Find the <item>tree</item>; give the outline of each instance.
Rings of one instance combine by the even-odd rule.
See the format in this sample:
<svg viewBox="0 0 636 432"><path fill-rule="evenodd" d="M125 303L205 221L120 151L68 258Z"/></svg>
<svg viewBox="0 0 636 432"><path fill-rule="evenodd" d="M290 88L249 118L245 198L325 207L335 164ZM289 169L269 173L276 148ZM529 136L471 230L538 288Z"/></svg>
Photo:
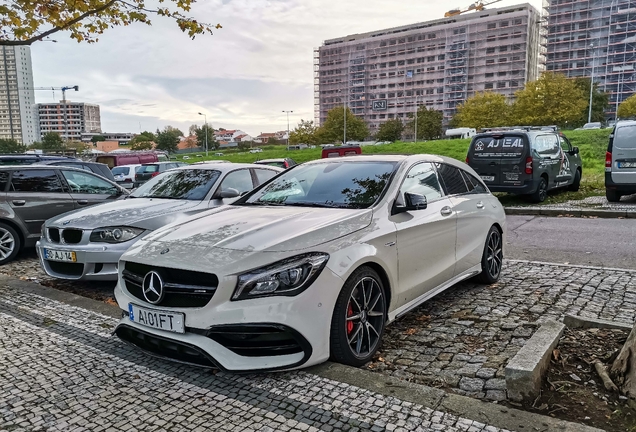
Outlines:
<svg viewBox="0 0 636 432"><path fill-rule="evenodd" d="M317 139L316 132L318 128L315 126L313 121L306 121L301 119L300 123L296 127L294 130L290 132L289 139L290 144L318 144Z"/></svg>
<svg viewBox="0 0 636 432"><path fill-rule="evenodd" d="M249 142L244 142L242 141L237 143L238 149L243 151L246 150L250 149L251 145L251 143Z"/></svg>
<svg viewBox="0 0 636 432"><path fill-rule="evenodd" d="M376 135L376 141L388 141L392 142L397 141L401 139L404 128L402 121L398 118L387 121L381 125Z"/></svg>
<svg viewBox="0 0 636 432"><path fill-rule="evenodd" d="M42 138L41 145L42 149L51 150L58 150L63 148L64 144L63 140L60 135L54 132L47 132Z"/></svg>
<svg viewBox="0 0 636 432"><path fill-rule="evenodd" d="M156 135L156 148L160 150L166 151L169 153L175 153L178 149L178 145L180 141L180 137L184 134L178 129L174 128L170 126L166 126L163 131L157 130Z"/></svg>
<svg viewBox="0 0 636 432"><path fill-rule="evenodd" d="M593 87L592 110L591 122L603 122L605 119L605 112L609 106L609 94L599 90L599 83L595 82ZM580 115L580 119L572 123L571 126L576 127L582 126L588 122L589 112L590 78L581 77L573 79L576 86L581 92L586 102L585 107Z"/></svg>
<svg viewBox="0 0 636 432"><path fill-rule="evenodd" d="M205 150L206 134L206 127L207 129L207 135L208 149L219 149L219 144L216 140L215 134L214 133L215 131L212 126L208 124L204 124L201 128L197 126L194 133L196 135L197 139L198 146Z"/></svg>
<svg viewBox="0 0 636 432"><path fill-rule="evenodd" d="M432 140L441 137L443 132L442 127L443 116L442 112L434 110L433 108L428 109L426 106L420 106L417 112L417 139ZM413 130L415 125L415 121L414 116L410 115L411 119L408 125L409 128Z"/></svg>
<svg viewBox="0 0 636 432"><path fill-rule="evenodd" d="M77 153L84 153L84 152L88 151L91 146L89 144L79 141L68 141L64 146L68 149L72 149L76 150Z"/></svg>
<svg viewBox="0 0 636 432"><path fill-rule="evenodd" d="M453 127L464 127L480 129L507 125L509 121L511 107L507 102L505 96L501 94L492 92L479 92L459 106L458 110L453 119L452 124Z"/></svg>
<svg viewBox="0 0 636 432"><path fill-rule="evenodd" d="M636 116L636 95L632 95L621 103L618 108L617 117L622 118L626 118Z"/></svg>
<svg viewBox="0 0 636 432"><path fill-rule="evenodd" d="M13 139L0 139L0 153L8 154L11 153L22 153L26 150L26 146Z"/></svg>
<svg viewBox="0 0 636 432"><path fill-rule="evenodd" d="M512 115L513 122L520 124L533 126L554 125L565 127L572 124L580 119L581 113L585 108L587 103L574 81L561 74L550 72L544 72L538 80L527 83L524 89L517 92Z"/></svg>
<svg viewBox="0 0 636 432"><path fill-rule="evenodd" d="M136 22L151 25L151 16L166 17L173 19L181 30L193 39L200 34L212 34L213 28L221 28L220 24L214 25L200 22L184 13L190 11L192 5L197 0L161 0L155 9L147 8L145 0L63 0L29 1L20 0L11 2L4 2L0 9L0 24L2 29L0 35L0 45L29 45L62 31L70 33L70 37L78 42L94 43L106 29L117 26L126 26Z"/></svg>
<svg viewBox="0 0 636 432"><path fill-rule="evenodd" d="M322 139L332 142L344 139L344 124L345 114L344 107L335 107L328 112L326 120L320 129L322 129L321 135ZM348 107L346 111L347 133L346 140L364 140L369 134L368 129L364 121L353 114Z"/></svg>
<svg viewBox="0 0 636 432"><path fill-rule="evenodd" d="M101 135L95 135L91 138L91 142L94 143L105 141L106 141L105 137Z"/></svg>
<svg viewBox="0 0 636 432"><path fill-rule="evenodd" d="M130 140L129 144L132 150L150 150L154 148L156 137L153 133L148 131L145 131L140 134L135 136Z"/></svg>

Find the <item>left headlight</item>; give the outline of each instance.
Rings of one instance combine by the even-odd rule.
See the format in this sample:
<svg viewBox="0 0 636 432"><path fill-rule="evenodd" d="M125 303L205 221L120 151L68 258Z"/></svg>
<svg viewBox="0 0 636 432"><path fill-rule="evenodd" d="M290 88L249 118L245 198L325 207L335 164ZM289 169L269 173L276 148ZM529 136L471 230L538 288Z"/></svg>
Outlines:
<svg viewBox="0 0 636 432"><path fill-rule="evenodd" d="M253 270L239 275L237 285L231 300L240 300L271 296L294 296L299 294L313 283L327 263L329 255L325 253L310 253L286 259L265 267Z"/></svg>
<svg viewBox="0 0 636 432"><path fill-rule="evenodd" d="M90 237L90 242L120 243L134 239L144 232L143 229L128 227L107 227L103 228L99 228L92 231Z"/></svg>

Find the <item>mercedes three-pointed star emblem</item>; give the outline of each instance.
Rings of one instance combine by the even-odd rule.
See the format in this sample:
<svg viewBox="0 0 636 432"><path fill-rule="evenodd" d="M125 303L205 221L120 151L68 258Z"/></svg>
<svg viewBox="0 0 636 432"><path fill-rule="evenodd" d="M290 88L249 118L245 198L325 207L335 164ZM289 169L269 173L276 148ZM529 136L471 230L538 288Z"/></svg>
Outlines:
<svg viewBox="0 0 636 432"><path fill-rule="evenodd" d="M143 290L143 294L145 298L149 303L154 304L158 304L163 300L164 294L164 285L163 281L161 277L158 273L154 271L150 271L145 275L142 286Z"/></svg>

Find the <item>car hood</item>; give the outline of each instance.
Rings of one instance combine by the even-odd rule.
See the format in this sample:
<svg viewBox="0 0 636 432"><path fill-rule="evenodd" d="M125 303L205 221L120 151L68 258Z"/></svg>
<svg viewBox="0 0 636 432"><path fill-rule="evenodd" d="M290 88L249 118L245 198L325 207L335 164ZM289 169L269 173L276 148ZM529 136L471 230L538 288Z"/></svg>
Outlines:
<svg viewBox="0 0 636 432"><path fill-rule="evenodd" d="M294 207L286 206L269 207L257 206L226 206L196 216L181 224L175 224L155 233L146 240L164 244L169 247L171 242L177 245L190 245L204 249L217 248L229 250L279 252L306 249L331 241L367 227L372 219L372 210Z"/></svg>
<svg viewBox="0 0 636 432"><path fill-rule="evenodd" d="M202 201L147 198L128 198L85 208L60 215L47 221L47 226L55 226L65 228L92 229L109 226L128 226L151 230L157 229L167 224L176 222L182 218L185 219L189 213L205 208Z"/></svg>

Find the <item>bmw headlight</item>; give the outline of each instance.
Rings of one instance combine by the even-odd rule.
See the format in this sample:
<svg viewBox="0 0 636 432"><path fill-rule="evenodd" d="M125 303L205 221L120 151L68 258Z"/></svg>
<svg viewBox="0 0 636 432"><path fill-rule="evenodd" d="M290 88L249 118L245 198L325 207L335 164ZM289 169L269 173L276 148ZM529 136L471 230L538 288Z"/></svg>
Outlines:
<svg viewBox="0 0 636 432"><path fill-rule="evenodd" d="M93 230L90 236L90 242L117 243L122 243L134 239L144 232L143 229L128 227L106 227L104 228L100 228Z"/></svg>
<svg viewBox="0 0 636 432"><path fill-rule="evenodd" d="M313 283L327 263L329 255L325 253L310 253L286 259L265 267L253 270L239 275L237 285L231 300L240 300L271 296L294 296L299 294Z"/></svg>

